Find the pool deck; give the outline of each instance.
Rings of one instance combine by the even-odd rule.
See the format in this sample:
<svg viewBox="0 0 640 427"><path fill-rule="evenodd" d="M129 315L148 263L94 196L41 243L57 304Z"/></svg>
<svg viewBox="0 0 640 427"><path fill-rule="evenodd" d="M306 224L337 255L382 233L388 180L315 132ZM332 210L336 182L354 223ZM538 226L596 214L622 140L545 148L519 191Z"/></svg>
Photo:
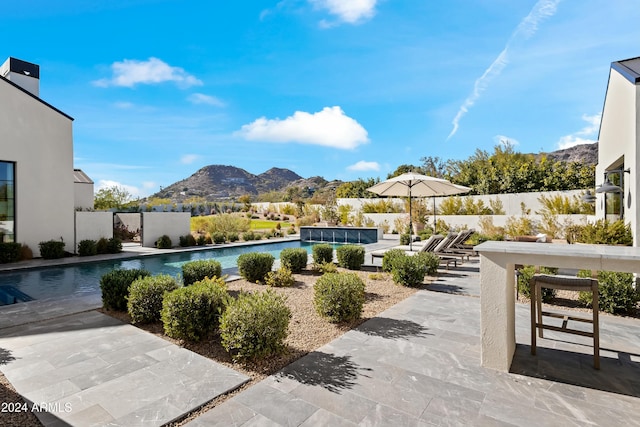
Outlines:
<svg viewBox="0 0 640 427"><path fill-rule="evenodd" d="M601 371L593 370L591 349L581 337L549 332L538 343L538 356L529 355L529 305L516 304L517 349L509 374L484 368L480 364L480 311L479 262L473 259L459 267L440 271L437 281L417 293L188 423L189 426L212 426L417 425L555 426L560 425L640 425L640 320L601 315ZM96 425L159 426L246 381L246 377L145 332L92 310L91 300L74 308L74 298L67 309L33 309L43 318L26 324L0 328L0 369L21 395L33 402L55 402L54 411L38 414L45 425ZM372 250L395 243L390 240L366 248ZM0 318L20 316L0 309ZM20 306L46 303L35 301Z"/></svg>

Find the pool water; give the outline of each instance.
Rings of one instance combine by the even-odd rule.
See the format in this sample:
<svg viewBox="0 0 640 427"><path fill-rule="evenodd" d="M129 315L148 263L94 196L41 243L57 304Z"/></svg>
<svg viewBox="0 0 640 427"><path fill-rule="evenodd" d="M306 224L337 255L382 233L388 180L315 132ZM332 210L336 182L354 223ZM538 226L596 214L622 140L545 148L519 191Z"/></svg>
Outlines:
<svg viewBox="0 0 640 427"><path fill-rule="evenodd" d="M195 260L214 259L221 263L223 269L235 268L238 256L243 253L254 252L264 252L272 254L278 260L281 251L286 248L305 248L310 254L314 243L302 242L294 241L222 248L213 248L209 250L182 252L167 254L147 256L131 259L94 262L16 272L0 273L0 290L4 289L3 294L10 294L18 296L17 302L23 302L25 295L33 299L80 295L99 291L99 284L101 276L114 269L145 269L154 274L168 274L174 277L181 273L181 267L184 263ZM0 305L5 304L0 300Z"/></svg>

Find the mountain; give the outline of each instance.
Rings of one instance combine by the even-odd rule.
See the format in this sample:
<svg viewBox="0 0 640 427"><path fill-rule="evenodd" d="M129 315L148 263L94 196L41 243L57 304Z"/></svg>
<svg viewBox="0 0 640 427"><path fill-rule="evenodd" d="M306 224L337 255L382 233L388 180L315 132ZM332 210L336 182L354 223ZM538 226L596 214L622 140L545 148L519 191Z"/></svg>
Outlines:
<svg viewBox="0 0 640 427"><path fill-rule="evenodd" d="M594 143L577 145L566 149L558 150L548 153L540 153L545 154L550 158L557 161L574 162L591 165L596 165L598 162L598 142Z"/></svg>
<svg viewBox="0 0 640 427"><path fill-rule="evenodd" d="M305 179L289 169L273 168L259 175L255 175L243 169L227 165L210 165L202 168L189 177L162 189L150 197L170 198L173 202L180 202L192 197L203 197L209 200L215 200L235 198L246 194L255 195L272 191L283 191L289 186L297 182L304 183Z"/></svg>

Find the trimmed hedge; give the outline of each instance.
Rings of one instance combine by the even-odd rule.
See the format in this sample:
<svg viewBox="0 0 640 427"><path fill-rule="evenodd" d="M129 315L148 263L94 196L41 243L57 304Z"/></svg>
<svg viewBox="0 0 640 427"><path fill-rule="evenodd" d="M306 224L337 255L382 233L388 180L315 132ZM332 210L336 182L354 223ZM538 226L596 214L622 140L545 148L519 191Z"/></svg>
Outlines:
<svg viewBox="0 0 640 427"><path fill-rule="evenodd" d="M65 245L63 241L48 240L50 241L44 241L39 243L40 254L42 258L47 259L57 259L62 258L66 255L64 249Z"/></svg>
<svg viewBox="0 0 640 427"><path fill-rule="evenodd" d="M530 281L531 279L536 272L536 267L532 265L528 265L518 270L517 282L518 292L527 298L531 298ZM542 301L548 302L554 298L557 290L548 288L542 288ZM557 274L558 268L544 267L540 267L540 273L545 274L553 275Z"/></svg>
<svg viewBox="0 0 640 427"><path fill-rule="evenodd" d="M20 258L22 245L20 243L12 242L0 242L0 263L10 263L17 262Z"/></svg>
<svg viewBox="0 0 640 427"><path fill-rule="evenodd" d="M354 273L326 273L318 279L314 287L314 306L319 314L334 323L352 320L359 318L362 312L365 299L365 283Z"/></svg>
<svg viewBox="0 0 640 427"><path fill-rule="evenodd" d="M248 281L256 283L264 280L265 277L272 269L275 259L272 255L268 253L251 252L239 255L237 262L239 274Z"/></svg>
<svg viewBox="0 0 640 427"><path fill-rule="evenodd" d="M423 260L419 257L417 255L411 256L403 254L402 256L395 258L393 262L392 275L394 282L400 285L407 286L417 286L423 283L426 272L426 266Z"/></svg>
<svg viewBox="0 0 640 427"><path fill-rule="evenodd" d="M115 237L108 239L107 245L107 249L108 253L113 254L122 252L122 242L119 238Z"/></svg>
<svg viewBox="0 0 640 427"><path fill-rule="evenodd" d="M317 244L312 247L312 254L314 263L321 265L325 263L333 263L333 249L332 245L328 244Z"/></svg>
<svg viewBox="0 0 640 427"><path fill-rule="evenodd" d="M222 271L221 264L217 260L211 259L206 260L199 260L188 262L182 265L183 284L187 286L206 278L214 279L213 278L221 277Z"/></svg>
<svg viewBox="0 0 640 427"><path fill-rule="evenodd" d="M154 322L160 320L161 313L164 294L178 288L178 284L172 276L166 275L157 275L155 276L149 276L135 280L130 286L127 306L128 312L132 319L132 323L145 323Z"/></svg>
<svg viewBox="0 0 640 427"><path fill-rule="evenodd" d="M188 235L180 236L179 239L179 245L182 247L189 247L196 246L197 242L194 236L190 234L186 234Z"/></svg>
<svg viewBox="0 0 640 427"><path fill-rule="evenodd" d="M286 306L284 297L268 290L264 292L252 294L243 293L236 299L230 301L220 320L220 328L221 344L231 355L234 360L262 358L277 353L284 349L284 341L286 337L291 314L290 309Z"/></svg>
<svg viewBox="0 0 640 427"><path fill-rule="evenodd" d="M109 244L109 240L103 237L101 237L97 242L96 244L97 254L105 254L109 253L108 250Z"/></svg>
<svg viewBox="0 0 640 427"><path fill-rule="evenodd" d="M190 286L176 289L164 295L162 302L161 319L163 323L165 334L173 338L192 341L199 341L210 332L218 329L220 315L224 310L228 298L227 289L224 279L218 277L195 282Z"/></svg>
<svg viewBox="0 0 640 427"><path fill-rule="evenodd" d="M286 248L281 251L280 256L281 265L288 268L293 273L298 273L306 268L308 259L308 252L303 248Z"/></svg>
<svg viewBox="0 0 640 427"><path fill-rule="evenodd" d="M171 239L168 235L162 235L156 242L156 248L161 249L171 249L173 245Z"/></svg>
<svg viewBox="0 0 640 427"><path fill-rule="evenodd" d="M102 293L103 306L108 309L120 311L127 311L127 297L129 293L129 288L132 282L140 278L150 276L150 272L143 269L115 269L103 275L100 280L100 286Z"/></svg>
<svg viewBox="0 0 640 427"><path fill-rule="evenodd" d="M78 244L78 255L82 257L85 256L92 256L97 254L97 242L89 239L84 239L86 240L81 240Z"/></svg>
<svg viewBox="0 0 640 427"><path fill-rule="evenodd" d="M382 270L386 272L390 272L392 271L397 260L402 257L406 256L405 252L401 249L390 249L385 252L383 256L382 263Z"/></svg>
<svg viewBox="0 0 640 427"><path fill-rule="evenodd" d="M413 256L418 258L424 267L426 275L435 275L440 264L441 260L439 256L433 253L429 252L421 252Z"/></svg>
<svg viewBox="0 0 640 427"><path fill-rule="evenodd" d="M340 267L346 268L350 270L359 270L364 262L365 258L365 249L361 246L348 244L339 246L336 250L337 260Z"/></svg>

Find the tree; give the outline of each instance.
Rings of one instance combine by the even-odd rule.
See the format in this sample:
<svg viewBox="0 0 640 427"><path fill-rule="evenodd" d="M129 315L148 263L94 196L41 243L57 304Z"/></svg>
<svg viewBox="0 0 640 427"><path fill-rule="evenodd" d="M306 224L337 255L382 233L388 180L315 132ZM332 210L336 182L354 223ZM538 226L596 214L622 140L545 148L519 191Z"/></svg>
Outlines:
<svg viewBox="0 0 640 427"><path fill-rule="evenodd" d="M113 186L102 188L94 195L94 208L97 209L112 209L110 208L120 209L132 201L132 195L123 187L116 185Z"/></svg>
<svg viewBox="0 0 640 427"><path fill-rule="evenodd" d="M247 194L243 195L238 198L238 202L243 204L243 211L248 213L251 209L252 205L251 206L252 201L252 197L250 194Z"/></svg>
<svg viewBox="0 0 640 427"><path fill-rule="evenodd" d="M370 178L366 180L359 178L358 180L354 181L347 182L340 185L336 190L335 198L375 198L379 196L366 190L379 182L379 179Z"/></svg>

